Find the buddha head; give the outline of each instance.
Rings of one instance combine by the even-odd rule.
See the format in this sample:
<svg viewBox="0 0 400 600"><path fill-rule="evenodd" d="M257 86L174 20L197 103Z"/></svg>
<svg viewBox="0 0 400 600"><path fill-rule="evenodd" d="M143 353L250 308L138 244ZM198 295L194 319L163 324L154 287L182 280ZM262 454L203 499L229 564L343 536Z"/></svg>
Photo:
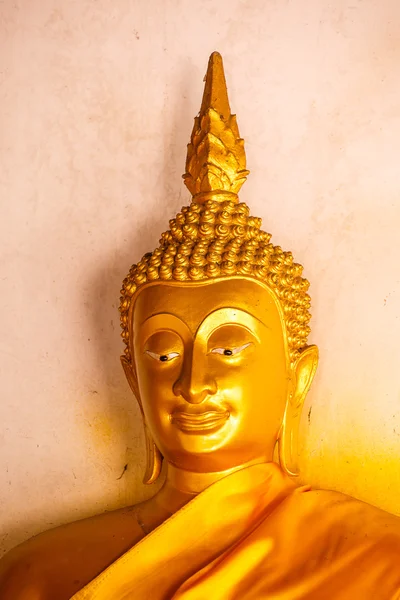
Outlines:
<svg viewBox="0 0 400 600"><path fill-rule="evenodd" d="M184 181L192 195L192 202L169 222L170 229L162 234L159 247L132 266L123 283L120 308L122 333L125 349L121 361L143 417L147 450L147 465L144 481L149 484L157 480L163 459L181 469L198 472L220 472L257 460L272 460L277 443L280 466L291 475L297 474L297 434L301 409L315 373L318 359L317 346L307 345L310 301L308 281L302 277L302 266L294 262L291 254L270 243L271 235L261 230L261 219L250 216L248 206L238 200L238 193L247 176L244 141L240 138L235 116L231 114L221 56L214 52L210 57L200 113L196 118L188 150Z"/></svg>

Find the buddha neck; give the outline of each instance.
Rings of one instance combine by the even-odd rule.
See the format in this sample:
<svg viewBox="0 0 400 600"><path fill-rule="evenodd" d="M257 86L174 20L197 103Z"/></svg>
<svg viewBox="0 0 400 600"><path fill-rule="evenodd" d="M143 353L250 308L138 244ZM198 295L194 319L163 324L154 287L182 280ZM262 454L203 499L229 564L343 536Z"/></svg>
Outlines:
<svg viewBox="0 0 400 600"><path fill-rule="evenodd" d="M206 473L193 472L184 470L168 463L165 483L156 496L157 502L160 506L172 514L178 510L196 496L214 483L227 476L241 469L270 460L266 457L260 457L253 460L237 466L222 471Z"/></svg>

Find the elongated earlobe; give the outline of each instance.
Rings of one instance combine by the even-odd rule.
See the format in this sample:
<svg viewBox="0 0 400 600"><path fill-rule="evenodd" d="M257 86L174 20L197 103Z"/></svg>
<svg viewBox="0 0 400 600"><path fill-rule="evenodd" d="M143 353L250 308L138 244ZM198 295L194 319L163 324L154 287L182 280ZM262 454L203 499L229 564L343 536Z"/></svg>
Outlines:
<svg viewBox="0 0 400 600"><path fill-rule="evenodd" d="M299 475L298 458L298 436L301 413L305 399L315 375L318 363L318 350L317 346L313 345L305 348L300 354L292 368L292 380L289 390L289 394L281 427L278 437L278 455L281 468L290 476L295 477Z"/></svg>
<svg viewBox="0 0 400 600"><path fill-rule="evenodd" d="M279 463L283 471L288 475L292 477L298 477L300 473L299 470L297 456L297 434L295 440L293 434L293 424L295 428L297 426L293 423L287 426L287 410L286 410L278 437L277 441L278 445L278 455Z"/></svg>
<svg viewBox="0 0 400 600"><path fill-rule="evenodd" d="M155 482L158 478L160 474L162 465L162 457L161 453L158 448L154 442L146 424L144 420L144 426L146 446L146 468L143 480L143 484L149 485Z"/></svg>

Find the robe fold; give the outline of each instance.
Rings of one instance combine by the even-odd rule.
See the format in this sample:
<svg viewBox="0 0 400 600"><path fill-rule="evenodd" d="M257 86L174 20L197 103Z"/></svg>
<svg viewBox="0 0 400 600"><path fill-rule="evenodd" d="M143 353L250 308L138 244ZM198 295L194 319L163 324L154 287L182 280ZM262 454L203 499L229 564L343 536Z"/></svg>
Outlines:
<svg viewBox="0 0 400 600"><path fill-rule="evenodd" d="M273 463L263 463L242 469L218 481L201 493L117 560L70 600L324 600L400 600L400 518L339 493L326 491L311 491L309 487L298 487Z"/></svg>

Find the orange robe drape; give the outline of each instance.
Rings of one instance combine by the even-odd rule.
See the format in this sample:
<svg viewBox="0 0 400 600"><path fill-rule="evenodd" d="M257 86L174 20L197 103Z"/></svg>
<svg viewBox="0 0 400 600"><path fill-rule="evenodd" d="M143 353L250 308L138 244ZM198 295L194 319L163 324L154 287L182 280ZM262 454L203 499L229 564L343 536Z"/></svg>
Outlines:
<svg viewBox="0 0 400 600"><path fill-rule="evenodd" d="M297 488L278 466L271 462L245 468L213 484L132 548L70 600L289 600L400 600L400 518L336 492L312 491L307 487Z"/></svg>

